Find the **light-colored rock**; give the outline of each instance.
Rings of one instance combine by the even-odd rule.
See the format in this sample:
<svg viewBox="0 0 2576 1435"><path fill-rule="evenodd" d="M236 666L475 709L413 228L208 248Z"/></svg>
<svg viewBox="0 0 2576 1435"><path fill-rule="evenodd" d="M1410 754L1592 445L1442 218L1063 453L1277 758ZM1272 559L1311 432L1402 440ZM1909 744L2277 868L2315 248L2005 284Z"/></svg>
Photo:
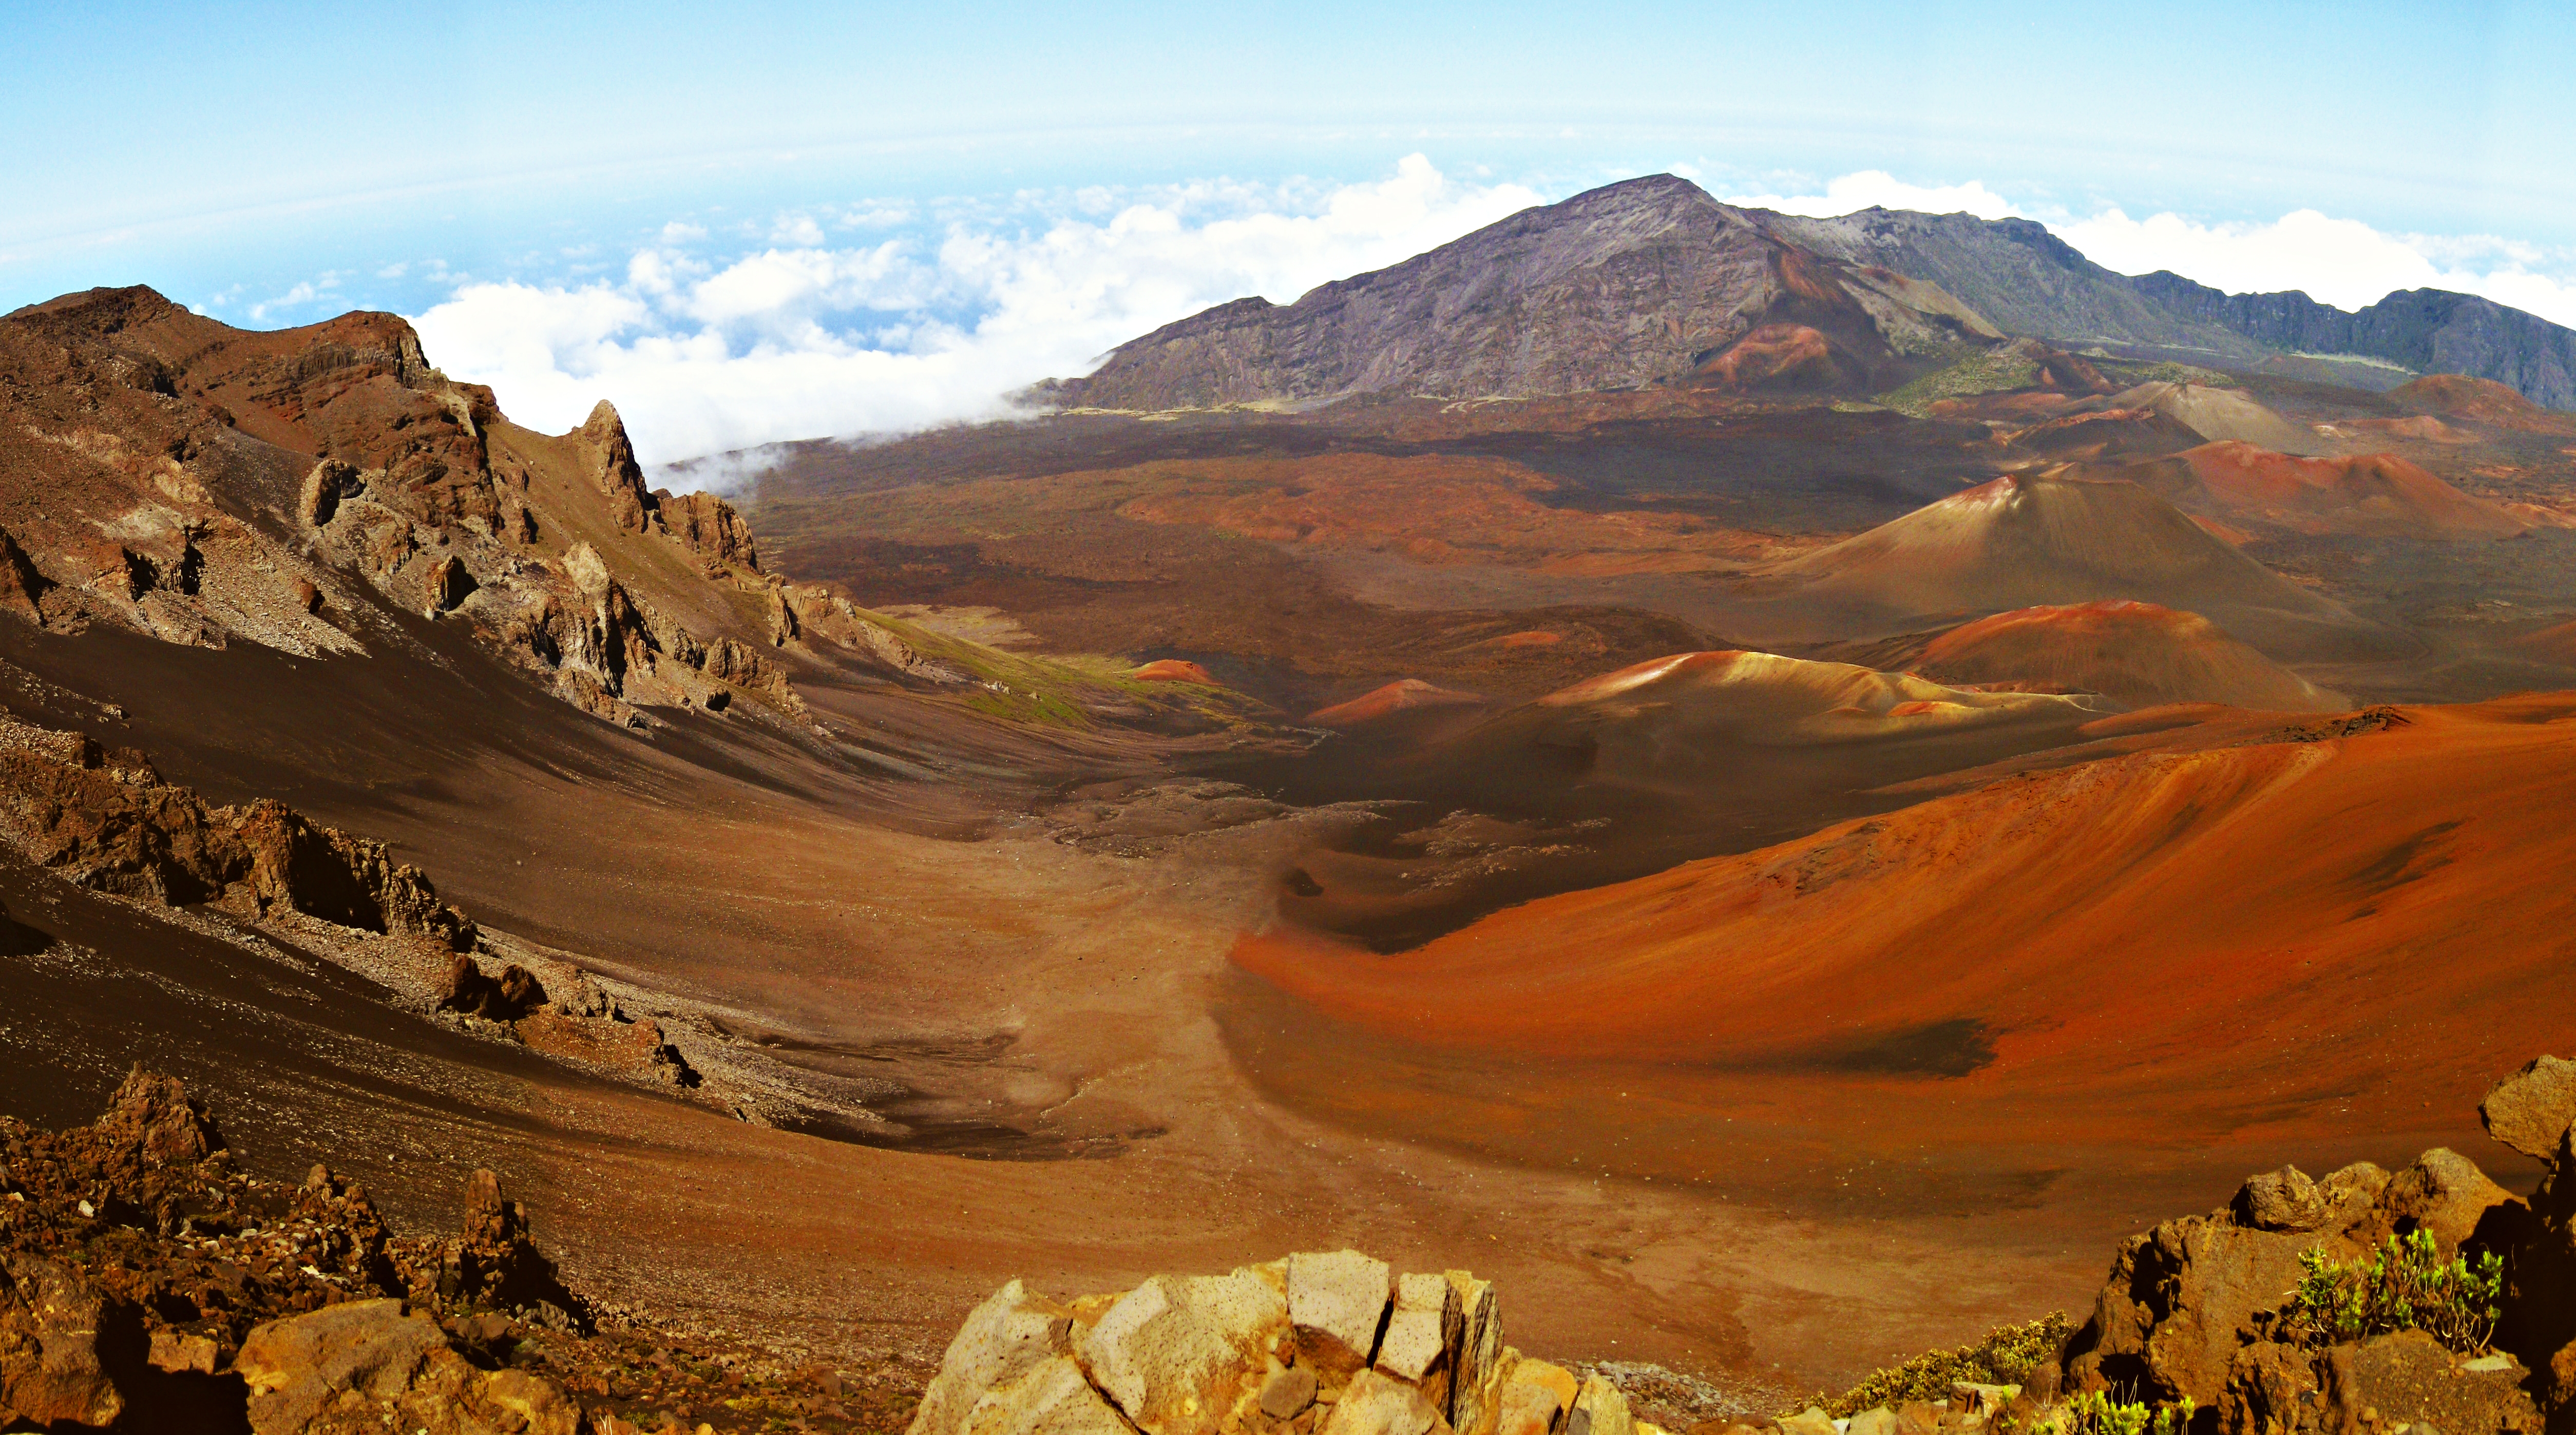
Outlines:
<svg viewBox="0 0 2576 1435"><path fill-rule="evenodd" d="M408 1392L431 1352L449 1348L445 1334L427 1317L407 1314L400 1299L352 1301L256 1327L246 1337L233 1365L249 1387L249 1421L258 1435L288 1435L302 1431L343 1392L354 1392L371 1401L389 1400Z"/></svg>
<svg viewBox="0 0 2576 1435"><path fill-rule="evenodd" d="M2394 1219L2410 1220L2433 1234L2446 1249L2455 1248L2472 1234L2491 1209L2518 1201L2466 1158L2446 1148L2434 1148L2391 1179L2378 1204Z"/></svg>
<svg viewBox="0 0 2576 1435"><path fill-rule="evenodd" d="M1299 1343L1300 1363L1314 1367L1327 1389L1335 1389L1374 1358L1378 1333L1392 1294L1390 1266L1355 1250L1325 1253L1298 1253L1288 1259L1286 1300Z"/></svg>
<svg viewBox="0 0 2576 1435"><path fill-rule="evenodd" d="M1502 1372L1497 1382L1496 1435L1549 1435L1563 1426L1565 1416L1580 1391L1580 1383L1568 1371L1547 1362L1523 1358L1514 1350L1506 1350L1502 1362Z"/></svg>
<svg viewBox="0 0 2576 1435"><path fill-rule="evenodd" d="M1782 1435L1841 1435L1834 1422L1821 1407L1811 1406L1797 1414L1779 1417Z"/></svg>
<svg viewBox="0 0 2576 1435"><path fill-rule="evenodd" d="M1898 1435L1899 1423L1895 1412L1890 1407L1880 1406L1855 1414L1845 1427L1844 1435Z"/></svg>
<svg viewBox="0 0 2576 1435"><path fill-rule="evenodd" d="M1373 1369L1360 1372L1350 1380L1328 1417L1321 1424L1316 1435L1430 1435L1435 1429L1445 1432L1448 1426L1437 1405L1418 1387Z"/></svg>
<svg viewBox="0 0 2576 1435"><path fill-rule="evenodd" d="M1376 1369L1419 1386L1445 1418L1450 1407L1451 1361L1463 1331L1459 1292L1444 1275L1407 1273L1399 1279L1395 1299L1374 1363Z"/></svg>
<svg viewBox="0 0 2576 1435"><path fill-rule="evenodd" d="M1220 1277L1153 1277L1125 1295L1076 1339L1074 1353L1090 1377L1132 1423L1150 1435L1213 1435L1228 1416L1257 1400L1260 1381L1272 1355L1288 1347L1288 1308L1283 1294L1253 1270L1240 1270Z"/></svg>
<svg viewBox="0 0 2576 1435"><path fill-rule="evenodd" d="M248 1416L254 1435L338 1435L348 1430L395 1428L433 1435L577 1435L584 1421L580 1406L555 1382L522 1370L478 1371L456 1352L434 1321L404 1312L402 1301L385 1299L348 1302L254 1328L233 1363L248 1387Z"/></svg>
<svg viewBox="0 0 2576 1435"><path fill-rule="evenodd" d="M1503 1331L1499 1294L1492 1284L1463 1271L1449 1271L1445 1276L1458 1295L1462 1326L1452 1373L1449 1421L1459 1435L1492 1435L1499 1416L1499 1386L1503 1349Z"/></svg>
<svg viewBox="0 0 2576 1435"><path fill-rule="evenodd" d="M1031 1293L1015 1278L972 1311L952 1341L909 1426L909 1435L962 1435L970 1412L983 1397L1049 1359L1067 1353L1069 1317L1064 1307Z"/></svg>
<svg viewBox="0 0 2576 1435"><path fill-rule="evenodd" d="M962 1435L1133 1435L1133 1428L1085 1378L1074 1359L1061 1355L1043 1359L1019 1372L1013 1380L982 1393L961 1424Z"/></svg>
<svg viewBox="0 0 2576 1435"><path fill-rule="evenodd" d="M2241 1188L2232 1205L2240 1223L2263 1231L2306 1232L2322 1228L2334 1213L2326 1197L2313 1180L2294 1166L2285 1166L2276 1171L2250 1177Z"/></svg>
<svg viewBox="0 0 2576 1435"><path fill-rule="evenodd" d="M2521 1154L2546 1162L2555 1158L2562 1138L2576 1121L2576 1062L2544 1054L2492 1088L2480 1105L2480 1116L2490 1136Z"/></svg>
<svg viewBox="0 0 2576 1435"><path fill-rule="evenodd" d="M610 583L610 576L605 563L595 549L586 542L575 542L567 553L564 560L566 571L583 594L597 596L605 593Z"/></svg>
<svg viewBox="0 0 2576 1435"><path fill-rule="evenodd" d="M1634 1435L1634 1421L1624 1392L1602 1377L1595 1375L1585 1380L1566 1417L1565 1435Z"/></svg>

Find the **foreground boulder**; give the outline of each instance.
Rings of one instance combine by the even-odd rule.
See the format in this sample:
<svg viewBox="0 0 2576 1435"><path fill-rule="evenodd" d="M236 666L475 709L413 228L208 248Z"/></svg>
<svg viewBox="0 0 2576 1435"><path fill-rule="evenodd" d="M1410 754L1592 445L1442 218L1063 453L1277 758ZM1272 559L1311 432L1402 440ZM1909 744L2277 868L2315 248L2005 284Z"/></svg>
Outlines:
<svg viewBox="0 0 2576 1435"><path fill-rule="evenodd" d="M574 1435L584 1427L583 1411L563 1390L549 1381L515 1370L480 1371L461 1356L437 1322L409 1311L399 1299L350 1301L253 1329L233 1364L248 1388L248 1418L255 1435L291 1435L375 1431L391 1427L439 1435Z"/></svg>
<svg viewBox="0 0 2576 1435"><path fill-rule="evenodd" d="M1499 1300L1493 1287L1465 1272L1396 1273L1384 1262L1346 1250L1299 1254L1214 1277L1154 1277L1127 1292L1057 1303L1011 1281L975 1310L953 1341L911 1424L909 1435L1318 1435L1661 1435L1652 1425L1634 1419L1623 1392L1598 1376L1587 1379L1504 1346Z"/></svg>

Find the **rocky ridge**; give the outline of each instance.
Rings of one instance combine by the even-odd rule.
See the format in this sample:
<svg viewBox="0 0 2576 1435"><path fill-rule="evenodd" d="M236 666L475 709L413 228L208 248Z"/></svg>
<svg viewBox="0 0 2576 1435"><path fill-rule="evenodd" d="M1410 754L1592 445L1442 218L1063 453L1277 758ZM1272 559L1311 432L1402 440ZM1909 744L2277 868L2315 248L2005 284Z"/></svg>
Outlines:
<svg viewBox="0 0 2576 1435"><path fill-rule="evenodd" d="M94 1125L51 1134L0 1117L0 1413L14 1429L338 1435L395 1428L444 1435L625 1435L642 1430L891 1430L910 1402L909 1381L880 1371L854 1381L788 1353L660 1327L635 1312L597 1307L569 1288L532 1237L529 1216L488 1170L473 1173L456 1233L403 1235L392 1230L364 1188L319 1165L297 1186L244 1174L209 1115L174 1081L136 1069Z"/></svg>
<svg viewBox="0 0 2576 1435"><path fill-rule="evenodd" d="M548 436L511 423L487 387L453 381L429 363L409 325L394 315L357 313L297 330L236 331L137 288L90 291L0 316L0 612L53 633L105 626L205 648L244 640L304 656L398 650L429 657L408 617L458 623L573 706L628 727L649 727L652 708L755 715L801 730L813 726L793 677L843 669L913 685L957 686L969 675L928 658L834 591L767 572L748 524L722 497L650 488L616 409L603 401L577 430Z"/></svg>

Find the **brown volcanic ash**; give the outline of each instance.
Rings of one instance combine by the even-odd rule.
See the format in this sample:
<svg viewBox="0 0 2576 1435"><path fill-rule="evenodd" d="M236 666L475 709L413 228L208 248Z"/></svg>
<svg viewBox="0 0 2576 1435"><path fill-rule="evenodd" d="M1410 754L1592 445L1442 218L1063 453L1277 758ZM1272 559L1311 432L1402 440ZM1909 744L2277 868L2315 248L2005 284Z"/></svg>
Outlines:
<svg viewBox="0 0 2576 1435"><path fill-rule="evenodd" d="M2286 670L2200 616L2145 603L2119 600L2030 609L1994 615L1949 631L1927 646L1915 668L1924 676L1941 682L2097 693L2126 707L2140 708L2176 703L2215 703L2254 709L2309 712L2341 710L2345 700Z"/></svg>
<svg viewBox="0 0 2576 1435"><path fill-rule="evenodd" d="M2576 847L2561 813L2576 795L2576 699L2557 694L2458 708L2375 710L2213 750L2145 752L1994 784L1747 854L1692 863L1643 880L1532 901L1391 959L1284 932L1240 943L1236 962L1331 1028L1302 1027L1307 1055L1268 1047L1272 1087L1366 1123L1435 1130L1534 1161L1614 1160L1627 1169L1757 1183L1869 1159L1902 1161L1901 1201L1927 1201L1953 1175L2079 1171L2103 1185L2237 1161L2226 1141L2357 1153L2425 1129L2426 1093L2474 1093L2515 1054L2549 1047L2576 1017L2576 997L2559 977L2576 896L2560 878ZM1587 1133L1605 1089L1635 1093L1619 1134L1659 1133L1641 1149ZM1402 1072L1422 1086L1397 1110L1365 1093Z"/></svg>
<svg viewBox="0 0 2576 1435"><path fill-rule="evenodd" d="M2041 474L2007 476L1934 504L1888 524L1766 570L1777 593L1836 612L1852 628L1921 629L1926 617L2129 598L2208 615L2269 650L2350 645L2362 626L2337 604L2297 587L2209 533L2174 506L2137 484Z"/></svg>
<svg viewBox="0 0 2576 1435"><path fill-rule="evenodd" d="M1767 235L1749 212L1726 207L1686 181L1667 175L1622 182L1525 212L1387 269L1320 286L1285 308L1254 296L1220 306L1120 346L1093 375L1046 385L1044 396L1067 405L1152 410L1277 401L1311 402L1362 393L1466 397L1551 395L1642 386L1687 377L1766 324L1784 326L1717 374L1755 386L1832 387L1865 379L1897 358L2000 337L1992 326L1934 286L1878 269L1826 260Z"/></svg>

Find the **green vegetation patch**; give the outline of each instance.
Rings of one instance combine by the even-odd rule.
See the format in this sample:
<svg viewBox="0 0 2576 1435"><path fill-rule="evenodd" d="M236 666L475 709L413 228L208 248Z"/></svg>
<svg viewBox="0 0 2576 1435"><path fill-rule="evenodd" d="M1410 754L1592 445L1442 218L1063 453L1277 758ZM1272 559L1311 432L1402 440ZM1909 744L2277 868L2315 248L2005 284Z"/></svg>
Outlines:
<svg viewBox="0 0 2576 1435"><path fill-rule="evenodd" d="M1897 1366L1875 1372L1836 1399L1818 1400L1832 1417L1842 1418L1882 1406L1893 1408L1908 1401L1934 1402L1951 1398L1954 1384L1961 1381L1993 1385L2026 1385L2035 1369L2057 1358L2074 1327L2066 1312L2054 1312L2034 1322L1998 1327L1973 1344L1958 1349L1926 1353Z"/></svg>
<svg viewBox="0 0 2576 1435"><path fill-rule="evenodd" d="M2005 348L1973 354L1881 396L1880 402L1886 407L1918 417L1929 417L1930 405L1942 399L2016 390L2036 383L2041 368L2038 362Z"/></svg>
<svg viewBox="0 0 2576 1435"><path fill-rule="evenodd" d="M2473 1264L2461 1254L2444 1260L2434 1236L2420 1229L2404 1236L2391 1235L2369 1259L2342 1264L2329 1260L2319 1248L2301 1254L2302 1281L2282 1317L2287 1339L2312 1346L2343 1344L2408 1330L2424 1330L2454 1352L2484 1354L2494 1334L2503 1282L2502 1262L2494 1252L2485 1253Z"/></svg>
<svg viewBox="0 0 2576 1435"><path fill-rule="evenodd" d="M2162 382L2232 389L2245 387L2241 379L2222 371L2171 361L2147 363L2096 358L2096 366L2114 381L2130 386L2152 382Z"/></svg>

